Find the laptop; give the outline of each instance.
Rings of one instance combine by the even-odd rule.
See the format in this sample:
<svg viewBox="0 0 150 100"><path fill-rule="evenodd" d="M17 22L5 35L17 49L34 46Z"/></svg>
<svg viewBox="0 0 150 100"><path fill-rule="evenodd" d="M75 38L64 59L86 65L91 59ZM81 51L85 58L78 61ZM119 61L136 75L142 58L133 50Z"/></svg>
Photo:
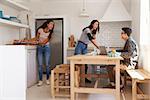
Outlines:
<svg viewBox="0 0 150 100"><path fill-rule="evenodd" d="M104 46L99 46L100 50L100 55L107 55L106 47Z"/></svg>

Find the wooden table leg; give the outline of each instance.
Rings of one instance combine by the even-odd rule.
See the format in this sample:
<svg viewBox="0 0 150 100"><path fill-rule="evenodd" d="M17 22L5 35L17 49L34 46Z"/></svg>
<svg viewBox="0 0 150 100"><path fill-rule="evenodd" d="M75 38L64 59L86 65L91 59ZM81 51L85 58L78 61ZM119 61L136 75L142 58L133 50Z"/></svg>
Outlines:
<svg viewBox="0 0 150 100"><path fill-rule="evenodd" d="M79 87L79 76L78 71L75 71L75 87Z"/></svg>
<svg viewBox="0 0 150 100"><path fill-rule="evenodd" d="M71 60L70 67L70 72L71 78L70 76L71 80L71 100L74 100L75 99L74 86L75 82L74 84L74 73L75 69L75 65Z"/></svg>
<svg viewBox="0 0 150 100"><path fill-rule="evenodd" d="M116 75L115 73L116 77L115 75L116 79L116 100L120 100L120 61L117 61L116 64L116 70L115 68Z"/></svg>
<svg viewBox="0 0 150 100"><path fill-rule="evenodd" d="M55 93L54 95L55 92L54 83L55 80L54 77L54 70L52 70L51 73L51 94L53 99L55 97Z"/></svg>
<svg viewBox="0 0 150 100"><path fill-rule="evenodd" d="M85 74L85 64L82 64L81 67L81 73L84 74ZM85 83L85 78L86 77L82 78L81 82L84 87Z"/></svg>
<svg viewBox="0 0 150 100"><path fill-rule="evenodd" d="M132 79L132 100L136 100L137 94L136 96L137 92L136 94L137 91L137 88L136 79Z"/></svg>
<svg viewBox="0 0 150 100"><path fill-rule="evenodd" d="M56 87L56 92L59 92L59 87L58 89L59 83L59 73L56 73L56 83L57 89Z"/></svg>

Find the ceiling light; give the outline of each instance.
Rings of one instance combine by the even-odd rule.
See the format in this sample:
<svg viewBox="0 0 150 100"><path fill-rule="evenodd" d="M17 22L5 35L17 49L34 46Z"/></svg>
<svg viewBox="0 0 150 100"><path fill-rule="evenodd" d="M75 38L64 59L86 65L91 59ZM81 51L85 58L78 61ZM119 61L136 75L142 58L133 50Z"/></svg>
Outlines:
<svg viewBox="0 0 150 100"><path fill-rule="evenodd" d="M82 17L89 17L89 16L86 10L86 0L83 0L83 6L79 16Z"/></svg>

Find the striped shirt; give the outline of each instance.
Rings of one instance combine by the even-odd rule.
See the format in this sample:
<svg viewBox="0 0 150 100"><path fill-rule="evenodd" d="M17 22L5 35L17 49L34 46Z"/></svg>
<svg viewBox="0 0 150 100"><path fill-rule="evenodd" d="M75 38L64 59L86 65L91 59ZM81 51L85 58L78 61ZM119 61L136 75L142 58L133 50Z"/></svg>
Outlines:
<svg viewBox="0 0 150 100"><path fill-rule="evenodd" d="M121 50L121 56L124 58L123 63L124 64L129 67L133 69L135 69L136 64L137 65L139 54L139 49L137 43L132 39L134 38L129 37L124 46L123 50Z"/></svg>

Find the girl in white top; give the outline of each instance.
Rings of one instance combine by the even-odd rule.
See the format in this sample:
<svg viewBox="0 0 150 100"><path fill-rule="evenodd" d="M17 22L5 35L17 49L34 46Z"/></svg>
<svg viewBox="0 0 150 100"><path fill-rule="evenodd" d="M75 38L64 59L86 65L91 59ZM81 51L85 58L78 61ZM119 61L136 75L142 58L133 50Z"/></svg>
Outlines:
<svg viewBox="0 0 150 100"><path fill-rule="evenodd" d="M50 67L50 49L49 42L51 38L53 32L54 26L54 22L51 20L46 21L42 26L41 26L37 29L36 36L36 40L37 40L39 45L37 47L38 63L39 79L38 87L39 85L40 87L43 83L43 76L42 78L43 74L43 56L45 57L46 73L46 80L47 78L46 82L48 86L49 85L49 81Z"/></svg>

